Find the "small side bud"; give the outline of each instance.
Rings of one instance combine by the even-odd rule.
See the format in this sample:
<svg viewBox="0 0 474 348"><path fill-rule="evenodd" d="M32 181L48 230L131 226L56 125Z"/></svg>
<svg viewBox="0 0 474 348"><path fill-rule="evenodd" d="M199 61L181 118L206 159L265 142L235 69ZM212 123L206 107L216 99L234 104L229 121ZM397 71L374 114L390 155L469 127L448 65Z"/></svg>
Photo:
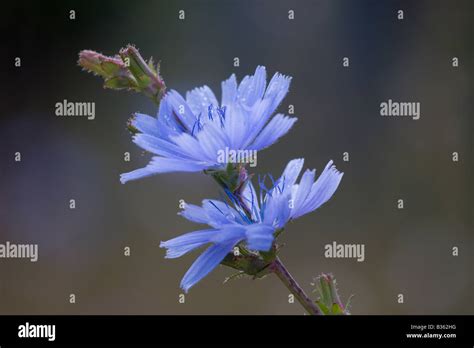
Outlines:
<svg viewBox="0 0 474 348"><path fill-rule="evenodd" d="M346 305L343 305L339 297L336 286L336 281L332 275L323 273L314 280L312 284L315 288L314 292L318 293L319 297L316 303L320 309L323 314L328 315L345 315L349 314L348 309L349 303L351 298L347 301Z"/></svg>
<svg viewBox="0 0 474 348"><path fill-rule="evenodd" d="M131 90L142 93L158 104L165 92L166 87L164 81L159 73L159 64L155 64L152 58L147 63L135 47L129 45L120 50L119 54L112 57L90 50L84 50L79 53L79 57L78 64L85 70L103 78L105 88L119 90L124 89Z"/></svg>
<svg viewBox="0 0 474 348"><path fill-rule="evenodd" d="M137 90L137 83L135 79L124 64L120 57L110 57L91 50L84 50L79 53L78 64L85 70L103 78L104 80L104 87L107 88L120 90L121 89L128 89Z"/></svg>
<svg viewBox="0 0 474 348"><path fill-rule="evenodd" d="M155 65L152 58L147 63L140 54L138 50L133 46L129 45L120 50L119 54L123 62L127 61L129 70L135 79L138 85L138 89L147 96L155 100L159 101L164 93L166 87L162 78L159 74L159 64Z"/></svg>

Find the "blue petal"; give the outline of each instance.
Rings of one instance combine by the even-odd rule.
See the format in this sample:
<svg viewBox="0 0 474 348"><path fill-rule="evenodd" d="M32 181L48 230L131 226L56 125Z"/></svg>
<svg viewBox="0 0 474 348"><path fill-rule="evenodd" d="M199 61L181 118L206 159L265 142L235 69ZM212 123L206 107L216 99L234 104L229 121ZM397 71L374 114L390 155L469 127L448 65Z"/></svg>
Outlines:
<svg viewBox="0 0 474 348"><path fill-rule="evenodd" d="M244 141L247 140L248 132L247 133L248 125L247 123L248 119L248 114L244 111L240 105L235 105L229 108L228 117L226 117L224 130L226 135L229 140L228 145L230 149L237 150L242 149Z"/></svg>
<svg viewBox="0 0 474 348"><path fill-rule="evenodd" d="M292 213L291 211L292 216L300 209L303 203L309 195L314 181L315 174L315 170L306 170L301 179L299 185L294 184L294 193L292 194L293 206Z"/></svg>
<svg viewBox="0 0 474 348"><path fill-rule="evenodd" d="M268 121L276 109L288 92L291 79L292 78L276 73L271 80L261 101L255 104L252 110L252 115L251 124L249 128L250 131L248 135L249 142L252 142Z"/></svg>
<svg viewBox="0 0 474 348"><path fill-rule="evenodd" d="M275 73L270 82L265 92L264 99L268 99L272 101L269 108L272 113L278 106L284 98L288 92L289 88L292 78L288 76L283 75L279 73Z"/></svg>
<svg viewBox="0 0 474 348"><path fill-rule="evenodd" d="M132 126L136 128L141 132L143 133L152 135L159 138L160 134L158 124L158 120L155 118L145 114L135 113L134 117L132 121Z"/></svg>
<svg viewBox="0 0 474 348"><path fill-rule="evenodd" d="M191 204L186 203L184 208L181 212L177 213L190 221L196 222L198 223L209 224L209 220L210 220L206 211L206 210L199 206Z"/></svg>
<svg viewBox="0 0 474 348"><path fill-rule="evenodd" d="M267 122L270 118L272 114L272 110L268 109L271 105L271 100L267 99L263 99L255 104L248 112L249 117L247 121L248 123L247 130L248 128L247 137L247 141L244 146L247 146L253 142L258 134L260 133Z"/></svg>
<svg viewBox="0 0 474 348"><path fill-rule="evenodd" d="M206 212L209 218L208 224L216 228L230 223L241 223L242 221L238 212L227 204L223 202L216 200L204 200L202 205Z"/></svg>
<svg viewBox="0 0 474 348"><path fill-rule="evenodd" d="M276 190L271 193L271 195L267 193L264 211L264 215L263 222L272 225L275 229L283 228L285 224L289 221L291 211L290 207L291 191L291 187L281 192Z"/></svg>
<svg viewBox="0 0 474 348"><path fill-rule="evenodd" d="M282 181L284 181L284 186L289 187L290 187L295 184L296 181L302 169L304 163L304 159L292 159L287 165L280 179Z"/></svg>
<svg viewBox="0 0 474 348"><path fill-rule="evenodd" d="M260 209L257 194L251 180L248 180L246 184L242 193L242 196L244 203L249 211L251 212L253 221L259 221L260 219Z"/></svg>
<svg viewBox="0 0 474 348"><path fill-rule="evenodd" d="M181 256L197 248L209 243L216 234L220 233L218 230L202 230L191 232L169 240L160 243L160 248L166 248L166 258L176 258Z"/></svg>
<svg viewBox="0 0 474 348"><path fill-rule="evenodd" d="M212 241L215 244L224 244L234 240L241 240L245 238L246 234L246 228L242 225L233 224L225 225L219 229L219 233L213 236Z"/></svg>
<svg viewBox="0 0 474 348"><path fill-rule="evenodd" d="M205 124L203 130L196 135L196 138L199 143L199 146L202 152L202 157L207 159L209 161L218 164L218 158L219 150L225 149L226 144L228 143L224 133L220 128L220 125L218 129L215 124L211 122Z"/></svg>
<svg viewBox="0 0 474 348"><path fill-rule="evenodd" d="M193 136L187 133L183 133L178 136L172 138L173 141L186 155L195 160L205 161L209 161L216 164L215 157L213 161L207 157L202 148L198 140Z"/></svg>
<svg viewBox="0 0 474 348"><path fill-rule="evenodd" d="M157 119L158 119L158 127L159 137L164 139L168 139L173 136L176 136L180 134L185 130L183 126L181 121L174 116L173 112L173 108L171 104L169 95L165 95L160 102Z"/></svg>
<svg viewBox="0 0 474 348"><path fill-rule="evenodd" d="M170 90L167 94L167 100L170 104L175 116L178 120L181 125L186 129L186 131L190 133L195 122L197 118L193 113L189 106L184 99L178 92L174 90Z"/></svg>
<svg viewBox="0 0 474 348"><path fill-rule="evenodd" d="M235 74L232 74L229 79L223 81L221 85L222 89L222 98L221 105L224 106L228 106L234 103L236 98L237 92L237 83Z"/></svg>
<svg viewBox="0 0 474 348"><path fill-rule="evenodd" d="M197 116L202 113L207 114L208 108L211 104L215 106L219 105L217 100L214 94L211 89L207 86L202 86L204 87L199 87L192 90L186 93L186 99L187 103L191 109L195 116Z"/></svg>
<svg viewBox="0 0 474 348"><path fill-rule="evenodd" d="M275 230L272 226L263 224L254 224L246 226L246 242L248 247L253 250L264 251L269 251L272 245L274 238L273 234Z"/></svg>
<svg viewBox="0 0 474 348"><path fill-rule="evenodd" d="M329 161L324 170L316 182L312 185L311 190L308 196L300 208L292 213L292 217L296 218L303 215L315 210L330 199L335 192L342 178L343 174L337 170L333 164L333 160Z"/></svg>
<svg viewBox="0 0 474 348"><path fill-rule="evenodd" d="M296 122L297 118L292 118L279 114L273 118L257 136L251 147L258 150L263 149L271 145L277 141L281 137L287 133L292 127L295 122Z"/></svg>
<svg viewBox="0 0 474 348"><path fill-rule="evenodd" d="M202 131L197 134L196 137L200 142L202 137L206 137L211 139L217 144L216 146L220 148L224 147L229 144L229 140L225 133L222 129L221 122L217 116L212 121L208 121L204 126Z"/></svg>
<svg viewBox="0 0 474 348"><path fill-rule="evenodd" d="M183 278L180 285L182 289L186 292L193 286L212 271L213 269L217 267L224 258L240 240L234 240L223 244L215 244L211 246L203 253L199 256L186 273Z"/></svg>
<svg viewBox="0 0 474 348"><path fill-rule="evenodd" d="M241 82L238 89L238 99L241 103L250 107L254 105L256 101L261 99L264 95L266 84L266 69L262 66L257 66L254 76L246 76Z"/></svg>
<svg viewBox="0 0 474 348"><path fill-rule="evenodd" d="M176 159L160 157L153 157L152 160L146 167L132 171L127 173L121 174L120 180L123 184L131 180L142 178L161 173L174 172L196 172L201 171L208 168L208 164L201 162L195 162L187 160Z"/></svg>
<svg viewBox="0 0 474 348"><path fill-rule="evenodd" d="M174 158L183 159L191 159L191 157L181 149L181 148L169 141L161 139L151 135L145 134L138 134L133 137L133 142L145 150L157 155Z"/></svg>

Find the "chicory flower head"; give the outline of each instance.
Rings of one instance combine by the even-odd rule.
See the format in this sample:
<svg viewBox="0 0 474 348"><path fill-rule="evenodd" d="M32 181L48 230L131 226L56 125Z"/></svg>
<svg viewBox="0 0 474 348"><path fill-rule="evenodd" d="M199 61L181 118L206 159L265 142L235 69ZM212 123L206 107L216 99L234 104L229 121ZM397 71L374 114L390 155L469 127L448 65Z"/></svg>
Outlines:
<svg viewBox="0 0 474 348"><path fill-rule="evenodd" d="M136 114L130 125L140 132L134 136L133 141L139 146L155 155L147 166L121 175L121 183L160 173L171 172L195 172L209 169L220 170L226 165L218 160L218 152L227 149L236 151L247 150L258 151L271 145L288 132L297 119L278 114L272 118L274 112L288 92L291 78L277 73L273 77L267 87L265 67L258 66L253 76L246 76L238 86L234 73L229 79L222 82L222 97L220 105L212 91L207 85L186 93L186 101L178 92L171 90L161 100L157 118L142 114Z"/></svg>
<svg viewBox="0 0 474 348"><path fill-rule="evenodd" d="M251 182L248 181L242 193L242 199L238 199L231 193L227 191L232 205L216 200L204 200L201 207L187 203L180 215L191 221L209 225L211 228L188 233L178 237L161 243L160 247L167 248L166 258L176 258L204 245L211 245L194 262L181 281L181 288L187 291L220 264L227 254L239 243L244 242L247 248L254 251L269 251L273 244L275 232L281 229L292 219L297 218L315 210L330 199L336 190L344 174L337 170L331 160L315 182L315 170L306 170L297 184L296 182L304 163L304 159L295 159L288 163L281 177L275 181L270 189L265 188L264 180L259 180L260 191L258 195Z"/></svg>

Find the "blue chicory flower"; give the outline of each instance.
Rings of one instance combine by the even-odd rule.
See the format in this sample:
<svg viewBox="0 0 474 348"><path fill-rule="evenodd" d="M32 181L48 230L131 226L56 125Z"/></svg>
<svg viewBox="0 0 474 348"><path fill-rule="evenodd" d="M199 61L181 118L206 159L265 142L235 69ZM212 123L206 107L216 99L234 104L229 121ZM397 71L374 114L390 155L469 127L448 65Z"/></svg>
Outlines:
<svg viewBox="0 0 474 348"><path fill-rule="evenodd" d="M246 182L241 201L228 191L232 205L216 200L204 200L201 206L186 204L185 208L179 214L191 221L209 225L210 229L194 231L161 243L160 247L167 248L166 258L176 258L204 245L211 244L194 262L181 281L181 288L187 292L193 286L213 270L238 243L244 242L248 249L256 251L269 251L272 246L275 232L281 229L291 220L313 211L329 200L336 190L344 174L337 170L330 160L319 177L315 182L315 170L306 170L302 176L300 182L296 183L304 163L304 159L295 159L288 163L281 177L275 181L271 189L266 189L264 180L259 182L260 188L259 196L250 181Z"/></svg>
<svg viewBox="0 0 474 348"><path fill-rule="evenodd" d="M142 114L137 114L130 124L140 132L134 136L133 141L139 146L155 155L147 166L121 175L121 183L160 173L181 171L186 172L195 172L208 169L222 169L226 164L218 160L218 153L226 149L236 151L248 150L257 151L270 146L289 131L297 119L279 114L271 117L289 90L291 78L277 73L273 77L267 87L265 67L258 66L253 76L246 76L238 86L234 73L229 79L222 82L222 99L220 105L211 89L206 86L187 92L186 100L177 92L172 90L163 97L156 118Z"/></svg>

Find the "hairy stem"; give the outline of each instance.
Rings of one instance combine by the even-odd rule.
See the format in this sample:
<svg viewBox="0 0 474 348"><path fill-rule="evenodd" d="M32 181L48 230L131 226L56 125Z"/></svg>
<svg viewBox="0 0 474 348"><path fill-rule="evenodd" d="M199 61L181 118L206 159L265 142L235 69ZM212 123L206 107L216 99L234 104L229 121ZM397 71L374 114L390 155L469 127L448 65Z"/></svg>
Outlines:
<svg viewBox="0 0 474 348"><path fill-rule="evenodd" d="M323 315L319 309L315 303L310 299L292 276L288 271L279 258L278 257L271 263L271 269L278 277L288 289L295 297L308 313L312 315Z"/></svg>

